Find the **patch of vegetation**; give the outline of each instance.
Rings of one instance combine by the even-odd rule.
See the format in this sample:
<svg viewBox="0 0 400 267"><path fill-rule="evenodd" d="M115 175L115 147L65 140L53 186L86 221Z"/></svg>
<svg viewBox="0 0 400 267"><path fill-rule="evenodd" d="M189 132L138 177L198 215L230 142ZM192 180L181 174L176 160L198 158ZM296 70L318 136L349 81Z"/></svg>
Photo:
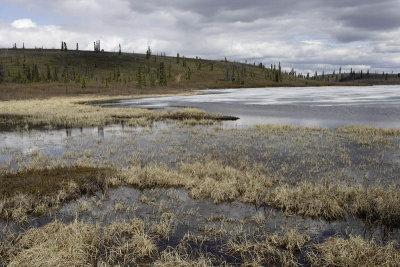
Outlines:
<svg viewBox="0 0 400 267"><path fill-rule="evenodd" d="M350 239L338 238L330 238L320 244L313 245L313 251L308 253L308 260L312 266L397 266L400 261L400 250L392 243L381 246L372 241L366 241L358 236L350 236Z"/></svg>
<svg viewBox="0 0 400 267"><path fill-rule="evenodd" d="M1 185L0 192L0 218L11 219L20 222L25 222L29 215L42 215L47 213L52 209L56 208L61 204L73 199L75 199L85 194L92 194L100 190L105 190L107 186L107 179L115 173L111 169L106 168L80 167L59 167L52 169L28 170L15 173L4 173L0 175L0 181Z"/></svg>
<svg viewBox="0 0 400 267"><path fill-rule="evenodd" d="M101 98L87 96L85 97L71 97L28 100L16 100L0 102L0 129L4 129L10 131L17 129L44 128L76 127L93 126L104 126L108 124L120 122L125 122L129 125L137 125L146 126L151 125L154 121L179 120L187 122L186 120L197 121L201 124L206 121L235 120L239 118L217 114L208 114L202 110L191 108L186 108L182 110L170 111L159 111L142 109L120 108L105 108L97 106L85 105L84 103L101 100Z"/></svg>

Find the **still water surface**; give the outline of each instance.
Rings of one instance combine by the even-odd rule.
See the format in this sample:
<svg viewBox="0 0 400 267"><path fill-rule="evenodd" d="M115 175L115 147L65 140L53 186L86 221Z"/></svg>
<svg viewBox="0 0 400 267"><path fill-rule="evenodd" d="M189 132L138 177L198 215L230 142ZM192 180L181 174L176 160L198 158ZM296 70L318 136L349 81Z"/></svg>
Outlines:
<svg viewBox="0 0 400 267"><path fill-rule="evenodd" d="M350 87L304 87L235 89L202 90L203 95L179 96L174 96L158 98L150 98L122 100L118 103L106 104L102 106L115 107L124 107L158 109L173 109L185 107L196 107L211 113L219 113L239 117L239 121L227 123L239 126L245 126L257 124L285 124L305 126L316 126L333 127L345 125L368 125L389 128L400 128L400 85L390 86Z"/></svg>

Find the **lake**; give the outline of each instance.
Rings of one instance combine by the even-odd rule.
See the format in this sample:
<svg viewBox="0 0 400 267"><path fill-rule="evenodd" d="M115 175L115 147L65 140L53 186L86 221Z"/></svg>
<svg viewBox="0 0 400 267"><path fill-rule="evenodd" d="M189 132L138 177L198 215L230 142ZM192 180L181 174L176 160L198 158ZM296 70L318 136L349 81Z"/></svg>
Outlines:
<svg viewBox="0 0 400 267"><path fill-rule="evenodd" d="M202 90L200 95L178 96L122 100L117 103L101 104L110 107L124 107L158 109L175 109L185 107L193 107L205 110L210 113L220 113L241 118L234 122L229 122L225 124L236 126L247 126L257 124L285 124L303 126L313 126L334 127L346 125L367 125L388 128L400 128L400 86L390 86L350 87L290 87L268 88L223 89L213 90Z"/></svg>

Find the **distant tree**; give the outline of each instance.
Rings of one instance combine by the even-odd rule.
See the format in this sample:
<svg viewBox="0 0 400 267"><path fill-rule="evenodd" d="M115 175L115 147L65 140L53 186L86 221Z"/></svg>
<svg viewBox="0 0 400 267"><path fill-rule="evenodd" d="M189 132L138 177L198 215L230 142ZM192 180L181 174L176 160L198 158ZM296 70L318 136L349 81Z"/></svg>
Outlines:
<svg viewBox="0 0 400 267"><path fill-rule="evenodd" d="M398 73L398 77L400 78L400 73Z"/></svg>
<svg viewBox="0 0 400 267"><path fill-rule="evenodd" d="M79 49L79 45L80 44L76 43L76 51L80 50Z"/></svg>
<svg viewBox="0 0 400 267"><path fill-rule="evenodd" d="M2 64L0 64L0 83L4 83L5 81L5 74L4 74L5 72L3 68Z"/></svg>
<svg viewBox="0 0 400 267"><path fill-rule="evenodd" d="M172 70L171 63L169 63L168 70L168 78L171 79L172 75Z"/></svg>
<svg viewBox="0 0 400 267"><path fill-rule="evenodd" d="M154 71L151 71L150 74L150 79L149 77L150 81L150 86L154 87L155 85L155 81L156 83L155 78Z"/></svg>
<svg viewBox="0 0 400 267"><path fill-rule="evenodd" d="M148 48L146 52L146 59L150 59L152 54L152 52L150 46L148 46Z"/></svg>
<svg viewBox="0 0 400 267"><path fill-rule="evenodd" d="M188 80L191 80L192 72L189 66L187 69L186 75L186 79Z"/></svg>
<svg viewBox="0 0 400 267"><path fill-rule="evenodd" d="M228 62L228 61L226 57L224 59L225 64L226 63Z"/></svg>
<svg viewBox="0 0 400 267"><path fill-rule="evenodd" d="M159 84L162 86L167 86L167 79L166 75L165 66L164 62L160 62L159 71Z"/></svg>
<svg viewBox="0 0 400 267"><path fill-rule="evenodd" d="M86 82L85 78L82 78L81 84L81 88L84 89L86 88Z"/></svg>
<svg viewBox="0 0 400 267"><path fill-rule="evenodd" d="M215 70L214 69L214 63L211 63L210 68L211 71Z"/></svg>
<svg viewBox="0 0 400 267"><path fill-rule="evenodd" d="M139 88L142 88L146 86L146 78L144 70L142 66L140 65L137 70L136 77L137 84Z"/></svg>
<svg viewBox="0 0 400 267"><path fill-rule="evenodd" d="M186 65L186 59L184 55L182 60L183 64L183 67L186 67L187 63Z"/></svg>
<svg viewBox="0 0 400 267"><path fill-rule="evenodd" d="M121 44L119 44L119 54L120 56L122 52L121 51Z"/></svg>
<svg viewBox="0 0 400 267"><path fill-rule="evenodd" d="M23 41L23 45L22 49L25 49L24 43Z"/></svg>
<svg viewBox="0 0 400 267"><path fill-rule="evenodd" d="M308 71L306 78L308 80L310 76L309 72Z"/></svg>
<svg viewBox="0 0 400 267"><path fill-rule="evenodd" d="M177 64L181 63L180 62L180 55L181 54L177 53Z"/></svg>

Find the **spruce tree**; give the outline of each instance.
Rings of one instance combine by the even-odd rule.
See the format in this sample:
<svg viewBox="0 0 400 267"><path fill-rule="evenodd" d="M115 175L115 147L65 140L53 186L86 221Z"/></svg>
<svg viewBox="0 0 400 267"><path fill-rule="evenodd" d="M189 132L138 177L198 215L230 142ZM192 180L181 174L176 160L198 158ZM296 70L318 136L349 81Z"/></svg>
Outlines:
<svg viewBox="0 0 400 267"><path fill-rule="evenodd" d="M172 75L172 70L171 63L169 63L168 70L168 78L171 79Z"/></svg>
<svg viewBox="0 0 400 267"><path fill-rule="evenodd" d="M155 85L155 78L154 71L151 71L150 74L150 84L153 88Z"/></svg>
<svg viewBox="0 0 400 267"><path fill-rule="evenodd" d="M0 66L0 83L6 82L5 81L5 77L3 67L1 63Z"/></svg>
<svg viewBox="0 0 400 267"><path fill-rule="evenodd" d="M84 89L86 88L86 82L85 78L82 78L81 84L81 88Z"/></svg>
<svg viewBox="0 0 400 267"><path fill-rule="evenodd" d="M167 86L167 79L166 75L165 66L164 62L161 62L159 68L159 84L162 86Z"/></svg>
<svg viewBox="0 0 400 267"><path fill-rule="evenodd" d="M186 75L186 79L188 80L191 80L192 72L189 66L187 69Z"/></svg>
<svg viewBox="0 0 400 267"><path fill-rule="evenodd" d="M177 53L177 64L181 63L180 62L180 55L181 54Z"/></svg>
<svg viewBox="0 0 400 267"><path fill-rule="evenodd" d="M142 88L143 84L142 86L142 78L141 71L142 67L140 65L137 70L136 75L137 86L140 88Z"/></svg>
<svg viewBox="0 0 400 267"><path fill-rule="evenodd" d="M119 44L119 54L120 56L122 52L121 49L121 44Z"/></svg>
<svg viewBox="0 0 400 267"><path fill-rule="evenodd" d="M148 48L146 52L146 59L150 59L152 54L152 52L150 46L148 46Z"/></svg>

